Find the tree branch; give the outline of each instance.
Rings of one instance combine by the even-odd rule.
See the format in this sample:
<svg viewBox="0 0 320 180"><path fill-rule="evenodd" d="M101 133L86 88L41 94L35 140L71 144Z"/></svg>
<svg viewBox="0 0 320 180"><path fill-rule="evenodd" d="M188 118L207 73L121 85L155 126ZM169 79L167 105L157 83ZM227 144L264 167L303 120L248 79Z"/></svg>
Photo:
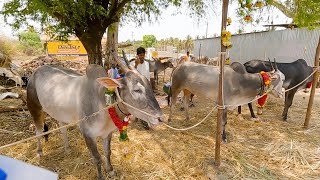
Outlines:
<svg viewBox="0 0 320 180"><path fill-rule="evenodd" d="M274 6L279 9L282 13L288 17L293 19L295 17L295 13L294 10L293 10L289 8L288 8L281 3L277 1L273 1L272 4Z"/></svg>
<svg viewBox="0 0 320 180"><path fill-rule="evenodd" d="M118 8L119 9L121 9L130 1L132 0L123 0L119 3Z"/></svg>

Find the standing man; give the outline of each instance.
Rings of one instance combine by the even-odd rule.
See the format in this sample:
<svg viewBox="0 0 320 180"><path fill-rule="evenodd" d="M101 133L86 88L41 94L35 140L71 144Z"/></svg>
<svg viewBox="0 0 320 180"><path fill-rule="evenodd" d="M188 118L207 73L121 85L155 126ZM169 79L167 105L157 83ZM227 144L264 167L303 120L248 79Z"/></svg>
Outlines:
<svg viewBox="0 0 320 180"><path fill-rule="evenodd" d="M149 64L145 59L145 52L146 52L144 48L143 47L139 47L138 49L137 47L137 57L135 61L135 67L139 73L147 78L150 83L150 75L149 68ZM149 124L144 121L140 119L140 123L141 122L143 127L147 130L149 129Z"/></svg>
<svg viewBox="0 0 320 180"><path fill-rule="evenodd" d="M143 47L139 47L137 50L137 56L138 56L135 61L135 67L139 73L147 78L150 83L150 75L149 68L149 64L146 60L145 62L145 54L146 52L144 48Z"/></svg>
<svg viewBox="0 0 320 180"><path fill-rule="evenodd" d="M187 56L186 54L187 58L186 56L186 62L190 62L191 61L191 57L189 51L187 51Z"/></svg>

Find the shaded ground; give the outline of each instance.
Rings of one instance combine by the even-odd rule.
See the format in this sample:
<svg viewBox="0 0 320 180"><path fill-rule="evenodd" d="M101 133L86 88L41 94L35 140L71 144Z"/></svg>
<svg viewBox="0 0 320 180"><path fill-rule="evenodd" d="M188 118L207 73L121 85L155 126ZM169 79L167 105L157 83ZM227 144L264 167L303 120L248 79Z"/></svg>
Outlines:
<svg viewBox="0 0 320 180"><path fill-rule="evenodd" d="M250 118L250 113L247 106L243 107L243 115L238 116L236 110L230 111L227 128L228 142L221 147L222 165L218 172L213 167L215 140L216 118L216 111L203 123L188 131L179 132L171 130L162 125L155 130L144 130L139 122L131 123L128 130L130 141L129 146L132 156L129 160L122 157L122 147L118 140L119 133L115 132L113 136L111 161L117 171L116 179L232 179L320 179L320 124L319 120L320 110L319 90L315 97L310 127L307 131L302 128L308 101L308 94L302 92L298 93L290 110L288 122L282 122L281 117L283 106L283 99L270 99L265 110L264 115L260 116L260 122L256 122ZM44 155L40 160L36 156L36 141L34 140L5 149L0 153L27 162L55 171L59 174L60 179L95 179L96 173L90 154L77 127L71 127L68 132L71 148L71 154L64 154L62 137L60 133L51 134L48 142L43 144ZM28 111L0 113L0 129L8 131L0 131L0 146L34 135L32 127L32 120ZM214 104L207 100L202 100L195 98L196 107L191 109L191 117L189 121L184 120L184 112L179 111L179 106L175 107L173 120L171 125L180 128L192 126L205 117ZM22 101L11 99L0 100L0 105L18 105ZM58 127L57 122L47 117L47 121L51 129ZM101 139L98 139L100 152L102 153L102 146ZM168 115L168 107L164 107L164 113ZM168 72L165 81L169 80ZM161 90L161 84L158 88Z"/></svg>

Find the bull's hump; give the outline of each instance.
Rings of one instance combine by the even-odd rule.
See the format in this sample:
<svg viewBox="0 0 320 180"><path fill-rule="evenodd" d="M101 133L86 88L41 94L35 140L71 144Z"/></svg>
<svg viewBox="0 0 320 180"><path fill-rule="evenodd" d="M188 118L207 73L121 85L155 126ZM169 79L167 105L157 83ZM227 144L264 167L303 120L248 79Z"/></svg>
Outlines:
<svg viewBox="0 0 320 180"><path fill-rule="evenodd" d="M70 69L65 68L60 66L52 65L45 65L41 67L42 71L44 71L48 73L57 74L63 74L71 76L82 76L82 75Z"/></svg>

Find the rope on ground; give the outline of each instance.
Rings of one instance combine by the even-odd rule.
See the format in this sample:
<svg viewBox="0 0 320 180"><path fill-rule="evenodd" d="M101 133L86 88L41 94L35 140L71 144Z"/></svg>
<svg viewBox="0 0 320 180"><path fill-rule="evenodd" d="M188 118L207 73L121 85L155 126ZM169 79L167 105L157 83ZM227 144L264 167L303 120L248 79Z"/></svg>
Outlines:
<svg viewBox="0 0 320 180"><path fill-rule="evenodd" d="M97 115L98 114L102 111L106 110L108 108L113 106L117 104L119 102L116 102L104 108L99 110L100 111L95 112L90 115L71 123L60 127L43 133L37 135L24 139L21 140L16 142L5 145L0 147L0 150L6 148L19 144L32 140L37 138L51 133L59 130L63 128L67 128L68 127L73 126L83 121L85 121L92 117Z"/></svg>
<svg viewBox="0 0 320 180"><path fill-rule="evenodd" d="M179 131L184 131L189 130L195 127L196 127L206 120L210 115L216 107L213 107L212 109L201 121L194 125L190 127L185 128L181 128L180 130L180 128L176 128L169 125L165 123L163 123L165 126L171 129Z"/></svg>

